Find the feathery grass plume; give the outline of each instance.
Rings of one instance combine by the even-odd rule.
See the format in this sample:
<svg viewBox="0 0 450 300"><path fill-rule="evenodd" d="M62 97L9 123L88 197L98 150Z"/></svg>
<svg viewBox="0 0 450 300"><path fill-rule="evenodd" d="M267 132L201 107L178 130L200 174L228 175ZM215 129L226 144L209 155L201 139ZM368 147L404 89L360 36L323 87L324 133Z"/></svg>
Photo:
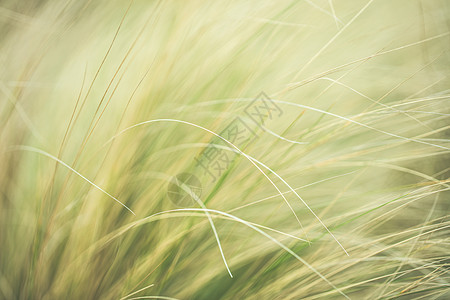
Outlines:
<svg viewBox="0 0 450 300"><path fill-rule="evenodd" d="M450 7L447 1L398 0L236 1L104 1L4 0L0 5L0 299L446 299L450 298L450 201L449 78L450 56Z"/></svg>

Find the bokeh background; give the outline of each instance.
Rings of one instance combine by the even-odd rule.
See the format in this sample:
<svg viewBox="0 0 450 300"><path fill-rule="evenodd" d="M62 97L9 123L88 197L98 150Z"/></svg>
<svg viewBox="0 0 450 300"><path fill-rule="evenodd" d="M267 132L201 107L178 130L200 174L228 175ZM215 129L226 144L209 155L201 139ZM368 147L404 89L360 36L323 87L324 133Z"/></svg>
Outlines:
<svg viewBox="0 0 450 300"><path fill-rule="evenodd" d="M329 0L315 1L7 1L0 1L0 299L227 299L446 299L450 297L449 256L449 125L450 7L448 1ZM242 133L244 123L248 131L238 142L229 130Z"/></svg>

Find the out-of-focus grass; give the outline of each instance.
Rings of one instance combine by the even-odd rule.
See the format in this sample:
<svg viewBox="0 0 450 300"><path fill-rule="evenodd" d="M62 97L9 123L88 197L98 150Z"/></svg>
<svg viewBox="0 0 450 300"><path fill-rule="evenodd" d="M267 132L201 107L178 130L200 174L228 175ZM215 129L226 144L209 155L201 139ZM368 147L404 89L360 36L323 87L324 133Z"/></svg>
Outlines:
<svg viewBox="0 0 450 300"><path fill-rule="evenodd" d="M323 299L348 297L355 299L445 299L450 297L449 256L449 79L450 11L448 1L98 1L1 1L0 13L0 299L259 299ZM179 173L194 174L200 181L201 191L190 204L180 205L167 189ZM215 181L195 163L209 149L236 157ZM262 91L280 108L261 127L246 116L249 105L256 105ZM218 137L238 117L258 134L250 142L231 144ZM181 184L179 192L190 192L186 184Z"/></svg>

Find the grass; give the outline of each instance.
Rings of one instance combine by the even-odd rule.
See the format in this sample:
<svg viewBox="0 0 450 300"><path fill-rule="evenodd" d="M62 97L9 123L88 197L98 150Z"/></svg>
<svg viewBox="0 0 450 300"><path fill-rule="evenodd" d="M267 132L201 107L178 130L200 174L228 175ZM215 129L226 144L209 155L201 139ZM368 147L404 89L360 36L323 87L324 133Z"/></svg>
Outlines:
<svg viewBox="0 0 450 300"><path fill-rule="evenodd" d="M450 297L449 115L450 7L446 1L367 1L141 1L5 1L0 6L0 299L445 299Z"/></svg>

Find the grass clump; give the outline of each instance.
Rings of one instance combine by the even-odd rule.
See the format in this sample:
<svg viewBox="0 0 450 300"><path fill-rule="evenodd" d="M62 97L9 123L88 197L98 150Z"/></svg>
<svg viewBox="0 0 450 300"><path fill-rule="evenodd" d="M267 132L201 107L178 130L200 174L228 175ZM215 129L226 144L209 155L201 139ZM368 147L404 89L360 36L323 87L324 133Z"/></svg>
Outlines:
<svg viewBox="0 0 450 300"><path fill-rule="evenodd" d="M444 1L216 1L208 3L201 1L4 1L0 6L0 96L0 299L447 299L450 295L449 258L449 127L449 5Z"/></svg>

